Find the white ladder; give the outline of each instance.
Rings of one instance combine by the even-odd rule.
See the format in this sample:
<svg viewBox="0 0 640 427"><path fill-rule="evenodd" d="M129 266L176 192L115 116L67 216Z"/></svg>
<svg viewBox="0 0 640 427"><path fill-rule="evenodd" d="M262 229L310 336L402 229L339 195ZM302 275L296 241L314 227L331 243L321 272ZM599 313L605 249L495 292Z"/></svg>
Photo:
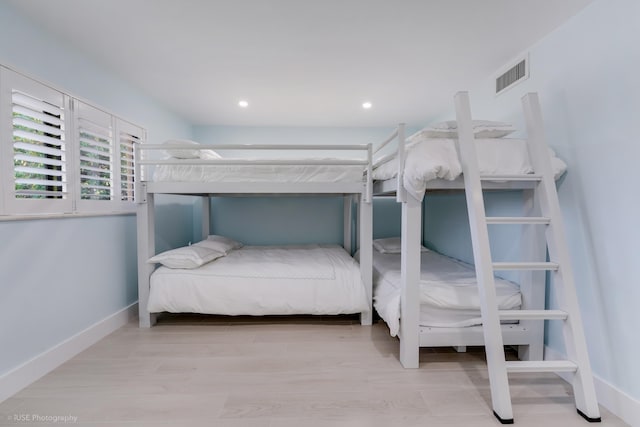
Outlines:
<svg viewBox="0 0 640 427"><path fill-rule="evenodd" d="M507 373L534 372L571 372L574 397L578 413L591 422L600 422L600 416L576 293L562 218L548 148L544 137L541 112L537 94L529 93L522 100L527 127L529 155L535 174L506 176L480 176L473 133L469 99L467 92L461 92L455 95L455 102L461 163L462 164L477 280L479 286L485 346L494 415L504 424L513 424L513 414ZM561 321L567 356L566 361L506 361L500 325L501 320L528 320L532 319ZM498 310L494 279L494 270L546 270L551 271L558 309L554 310ZM536 224L546 227L545 234L550 262L492 262L487 224ZM538 195L540 217L486 217L481 183L488 180L511 181L530 181Z"/></svg>

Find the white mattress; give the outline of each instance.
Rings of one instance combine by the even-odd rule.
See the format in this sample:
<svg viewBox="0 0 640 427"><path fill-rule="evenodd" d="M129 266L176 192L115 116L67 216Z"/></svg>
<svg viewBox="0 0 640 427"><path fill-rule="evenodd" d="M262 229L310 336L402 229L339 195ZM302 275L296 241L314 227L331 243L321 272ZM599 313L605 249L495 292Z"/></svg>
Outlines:
<svg viewBox="0 0 640 427"><path fill-rule="evenodd" d="M188 164L188 159L184 165L159 165L154 169L153 181L165 181L188 182L194 181L205 182L363 182L364 167L360 165L227 165L223 164L207 165ZM333 159L323 159L331 161Z"/></svg>
<svg viewBox="0 0 640 427"><path fill-rule="evenodd" d="M422 200L426 187L427 182L436 179L454 180L463 172L456 147L457 143L456 139L433 138L407 145L407 154L404 173L403 184L407 191L418 200ZM476 147L480 174L485 175L512 174L525 174L534 172L530 162L525 140L509 138L487 138L485 139L476 139ZM372 177L376 180L385 180L397 176L398 162L397 158L393 158L374 169ZM563 174L568 166L550 150L553 171L556 178Z"/></svg>
<svg viewBox="0 0 640 427"><path fill-rule="evenodd" d="M196 269L171 269L161 266L151 275L148 308L149 312L188 312L208 314L237 315L334 314L356 313L369 310L358 264L341 246L308 245L302 246L269 247L265 246L246 246Z"/></svg>
<svg viewBox="0 0 640 427"><path fill-rule="evenodd" d="M470 265L432 251L421 252L420 307L420 326L443 327L465 327L481 324L480 303L474 268ZM400 320L400 295L401 289L400 254L383 254L374 249L373 254L374 271L373 275L374 297L374 308L388 325L392 336L397 336ZM519 309L522 302L519 288L516 284L496 277L496 293L500 309Z"/></svg>

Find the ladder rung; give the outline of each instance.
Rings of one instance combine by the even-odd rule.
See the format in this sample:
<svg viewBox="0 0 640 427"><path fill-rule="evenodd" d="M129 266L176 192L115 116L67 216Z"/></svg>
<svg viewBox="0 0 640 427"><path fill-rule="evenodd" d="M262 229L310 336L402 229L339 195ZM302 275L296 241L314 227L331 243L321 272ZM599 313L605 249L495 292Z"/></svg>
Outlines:
<svg viewBox="0 0 640 427"><path fill-rule="evenodd" d="M548 225L550 222L550 218L546 217L486 217L487 224L543 224Z"/></svg>
<svg viewBox="0 0 640 427"><path fill-rule="evenodd" d="M500 320L563 320L567 319L568 315L567 313L561 310L499 310L499 316Z"/></svg>
<svg viewBox="0 0 640 427"><path fill-rule="evenodd" d="M506 368L508 373L522 373L555 372L577 372L577 365L573 362L566 360L553 360L549 361L506 361Z"/></svg>
<svg viewBox="0 0 640 427"><path fill-rule="evenodd" d="M542 175L532 174L512 174L510 175L481 175L480 178L483 181L542 181Z"/></svg>
<svg viewBox="0 0 640 427"><path fill-rule="evenodd" d="M492 264L494 270L558 270L559 264L551 262L496 262Z"/></svg>

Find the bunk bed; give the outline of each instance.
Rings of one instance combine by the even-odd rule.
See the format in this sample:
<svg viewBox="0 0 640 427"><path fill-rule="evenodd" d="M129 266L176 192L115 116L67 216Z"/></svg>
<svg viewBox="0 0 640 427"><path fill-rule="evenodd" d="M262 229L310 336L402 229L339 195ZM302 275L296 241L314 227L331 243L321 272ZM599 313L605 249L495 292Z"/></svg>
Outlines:
<svg viewBox="0 0 640 427"><path fill-rule="evenodd" d="M430 126L405 139L405 124L400 124L386 140L376 146L373 175L374 181L374 196L394 196L402 204L401 235L397 240L395 255L389 256L374 250L374 307L390 327L390 332L400 338L400 361L405 368L417 368L419 363L419 347L452 346L462 351L468 346L484 345L483 329L479 318L480 308L476 286L472 310L465 318L454 321L446 316L453 311L458 315L471 307L461 302L456 308L456 301L469 302L469 294L459 293L462 288L466 293L473 289L455 282L460 278L467 286L475 276L472 266L465 266L458 261L427 251L422 247L423 199L426 192L451 191L465 191L455 120ZM534 215L536 192L531 181L510 179L517 175L533 173L529 157L527 141L521 139L508 137L514 130L510 124L485 121L475 121L467 125L473 128L480 173L496 179L483 181L483 190L522 190L525 214ZM540 271L527 271L520 274L517 287L505 281L496 280L500 309L543 309L545 302L545 273ZM518 346L518 357L525 360L543 360L544 323L540 320L522 320L518 322L504 322L500 325L505 345ZM521 254L529 259L544 260L546 255L544 231L533 224L519 228L528 244L521 247ZM567 166L551 152L553 169L556 177L561 176ZM433 299L438 297L438 290L453 294L445 311L441 300L434 304ZM435 286L436 294L432 299L428 296Z"/></svg>
<svg viewBox="0 0 640 427"><path fill-rule="evenodd" d="M172 140L162 144L138 144L135 148L138 261L139 321L141 327L151 327L156 321L157 313L164 311L235 315L360 313L361 324L370 325L372 320L372 211L371 207L372 189L372 145L316 145L260 144L204 145L182 140ZM264 246L245 246L224 236L210 234L211 196L299 196L303 195L344 197L344 245ZM157 254L155 244L155 197L162 194L196 196L202 198L201 242ZM362 249L359 264L352 259L352 219L354 207L358 210L358 246Z"/></svg>

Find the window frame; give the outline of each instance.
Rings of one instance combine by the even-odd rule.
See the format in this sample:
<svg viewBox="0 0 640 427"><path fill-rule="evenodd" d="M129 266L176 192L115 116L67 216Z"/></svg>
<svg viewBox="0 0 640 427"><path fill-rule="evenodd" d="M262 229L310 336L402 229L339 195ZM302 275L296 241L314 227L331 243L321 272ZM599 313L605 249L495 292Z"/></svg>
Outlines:
<svg viewBox="0 0 640 427"><path fill-rule="evenodd" d="M121 200L122 159L121 142L127 143L121 135L123 131L130 137L126 140L137 139L138 143L145 143L147 133L145 128L122 118L90 102L71 95L66 92L4 65L0 64L0 219L17 219L38 216L44 217L78 215L102 215L135 213L136 208L135 193L126 200ZM62 199L47 197L40 199L33 198L21 199L16 197L15 185L16 167L14 157L14 115L12 93L16 90L36 99L47 102L61 100L61 108L64 113L63 120L63 140L66 182L66 196ZM108 170L110 177L107 186L111 186L111 200L90 200L82 197L80 124L86 117L97 117L100 124L107 124L110 132L111 164ZM131 182L130 187L133 192L136 176L127 175ZM129 151L134 156L133 146Z"/></svg>

